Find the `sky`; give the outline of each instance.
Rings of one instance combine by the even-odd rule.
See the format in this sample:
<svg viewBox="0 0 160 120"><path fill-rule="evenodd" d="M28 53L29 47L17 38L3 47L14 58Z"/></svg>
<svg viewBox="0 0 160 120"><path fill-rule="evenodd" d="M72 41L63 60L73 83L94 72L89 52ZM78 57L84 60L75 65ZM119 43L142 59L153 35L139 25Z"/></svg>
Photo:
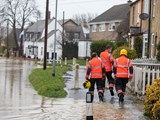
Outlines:
<svg viewBox="0 0 160 120"><path fill-rule="evenodd" d="M65 19L73 18L73 15L78 14L86 14L88 13L100 15L101 14L110 8L115 5L127 3L128 0L58 0L58 4L57 19L63 19L63 10L65 13ZM42 17L44 20L45 16L46 4L46 0L36 0L36 4L38 5L38 9L40 10L42 14ZM55 16L55 1L57 0L49 0L49 9L51 12L51 17ZM131 0L134 1L136 0Z"/></svg>

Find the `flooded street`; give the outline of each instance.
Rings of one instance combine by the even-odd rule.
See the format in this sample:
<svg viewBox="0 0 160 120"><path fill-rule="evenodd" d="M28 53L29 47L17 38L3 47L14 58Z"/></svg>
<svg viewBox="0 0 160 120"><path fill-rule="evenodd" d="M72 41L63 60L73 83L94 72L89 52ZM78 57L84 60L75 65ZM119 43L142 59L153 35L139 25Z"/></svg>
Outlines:
<svg viewBox="0 0 160 120"><path fill-rule="evenodd" d="M30 61L11 60L1 59L0 60L0 116L0 120L85 120L86 109L85 96L86 90L82 88L82 84L84 80L85 70L86 69L82 68L77 71L76 70L67 72L65 76L66 84L66 90L68 94L66 98L59 99L49 98L42 97L38 95L29 82L28 76L35 67L34 62ZM94 107L93 105L94 111L94 120L146 120L143 115L143 104L135 98L131 96L126 96L125 99L124 105L120 106L118 103L118 96L111 97L108 90L106 90L105 95L105 103L99 104L97 94L95 90Z"/></svg>

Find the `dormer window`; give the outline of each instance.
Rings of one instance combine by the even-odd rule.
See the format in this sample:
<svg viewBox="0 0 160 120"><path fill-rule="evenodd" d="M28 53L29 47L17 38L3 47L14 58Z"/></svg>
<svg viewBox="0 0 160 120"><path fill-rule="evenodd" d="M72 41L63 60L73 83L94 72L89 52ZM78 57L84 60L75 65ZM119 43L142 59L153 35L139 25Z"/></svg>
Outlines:
<svg viewBox="0 0 160 120"><path fill-rule="evenodd" d="M115 23L109 23L108 31L115 31Z"/></svg>

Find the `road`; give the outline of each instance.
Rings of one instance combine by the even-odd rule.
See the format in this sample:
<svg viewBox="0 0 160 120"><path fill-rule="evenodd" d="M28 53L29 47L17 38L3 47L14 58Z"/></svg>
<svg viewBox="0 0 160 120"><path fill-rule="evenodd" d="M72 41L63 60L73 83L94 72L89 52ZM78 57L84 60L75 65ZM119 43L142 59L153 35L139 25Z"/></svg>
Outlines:
<svg viewBox="0 0 160 120"><path fill-rule="evenodd" d="M28 75L31 73L32 69L36 68L33 61L18 60L4 59L0 58L0 97L1 95L0 104L0 120L85 120L86 115L86 111L85 94L87 90L83 89L82 86L83 80L84 82L85 69L81 68L81 69L77 71L75 70L67 72L67 73L64 77L66 81L66 90L68 94L66 98L57 99L53 98L48 98L37 95L37 93L30 84L28 80ZM95 97L93 105L94 111L94 120L147 120L143 115L143 103L132 96L126 96L125 101L123 107L118 104L118 96L111 97L108 90L106 90L105 95L105 102L100 104L99 104L96 92L95 90Z"/></svg>

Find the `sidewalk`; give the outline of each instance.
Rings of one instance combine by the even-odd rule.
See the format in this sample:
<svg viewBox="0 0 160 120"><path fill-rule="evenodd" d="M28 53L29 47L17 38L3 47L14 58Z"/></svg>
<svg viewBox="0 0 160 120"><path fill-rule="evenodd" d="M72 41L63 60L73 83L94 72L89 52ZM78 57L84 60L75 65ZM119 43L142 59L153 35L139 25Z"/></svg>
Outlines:
<svg viewBox="0 0 160 120"><path fill-rule="evenodd" d="M116 94L115 95L114 97L111 97L109 92L107 89L105 92L105 102L103 103L99 103L98 98L97 92L95 89L95 95L93 105L93 109L94 113L93 114L94 120L147 120L143 115L143 102L138 100L136 97L127 95L125 97L124 105L119 105L118 98ZM85 97L87 90L83 88L82 84L85 80L85 68L83 65L78 71L72 70L74 71L70 71L65 75L66 83L66 89L68 93L67 97L70 98L72 98L78 101L83 101L85 105ZM85 106L83 109L84 109L83 120L85 120L86 114Z"/></svg>

